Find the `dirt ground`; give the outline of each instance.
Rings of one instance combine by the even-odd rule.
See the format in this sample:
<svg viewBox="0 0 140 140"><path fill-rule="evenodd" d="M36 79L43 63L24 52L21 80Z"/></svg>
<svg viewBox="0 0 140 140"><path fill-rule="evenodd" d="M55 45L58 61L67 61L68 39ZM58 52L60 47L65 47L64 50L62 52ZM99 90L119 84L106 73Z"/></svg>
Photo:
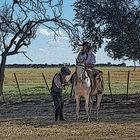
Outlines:
<svg viewBox="0 0 140 140"><path fill-rule="evenodd" d="M64 113L66 121L64 122L54 122L54 109L53 102L40 101L31 101L19 103L0 103L0 140L59 140L106 140L139 140L140 136L139 131L140 133L140 98L133 98L125 100L117 100L112 102L103 98L101 105L99 116L99 121L96 120L95 107L95 102L93 103L93 107L92 111L90 115L91 117L90 122L88 122L85 113L84 105L84 101L81 101L80 118L78 124L76 120L75 109L75 100L65 100Z"/></svg>
<svg viewBox="0 0 140 140"><path fill-rule="evenodd" d="M49 123L54 123L54 109L53 102L49 102L41 101L43 102L31 101L27 101L29 102L11 103L0 103L0 121L5 121L9 120L16 119L22 120L23 118L31 123L30 121L37 118L43 118ZM101 105L99 115L99 120L104 121L137 121L135 122L140 121L140 98L137 98L133 99L121 100L119 101L109 102L103 99ZM67 122L76 122L75 103L75 101L73 100L67 100L65 101L64 110L64 115ZM80 118L80 120L81 122L86 121L86 117L84 105L84 101L81 101ZM93 107L92 111L90 115L91 119L91 121L95 121L96 119L95 106L95 102L93 102ZM39 124L35 124L37 125L41 125L41 121Z"/></svg>

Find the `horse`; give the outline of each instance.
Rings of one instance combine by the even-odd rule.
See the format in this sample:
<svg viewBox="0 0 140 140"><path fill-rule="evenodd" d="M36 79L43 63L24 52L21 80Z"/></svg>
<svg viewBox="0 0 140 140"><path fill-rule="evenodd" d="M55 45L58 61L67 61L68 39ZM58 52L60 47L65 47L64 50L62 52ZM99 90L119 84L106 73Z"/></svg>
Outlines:
<svg viewBox="0 0 140 140"><path fill-rule="evenodd" d="M96 96L97 101L96 108L96 114L97 114L96 118L98 119L98 112L100 107L100 103L102 98L102 93L98 94L98 87L100 86L100 82L101 78L100 75L98 75L94 78L92 78L91 73L87 70L86 69L85 65L83 64L77 64L76 67L76 73L74 77L73 85L73 89L72 89L74 97L75 95L76 105L76 113L77 121L79 120L79 116L80 102L80 98L83 97L84 97L85 101L85 108L87 117L87 121L91 120L90 119L89 113L91 112L92 104L92 98L95 94Z"/></svg>
<svg viewBox="0 0 140 140"><path fill-rule="evenodd" d="M94 84L92 86L92 91L90 95L90 113L91 111L93 101L93 97L96 96L96 118L98 121L98 117L100 106L100 102L101 104L102 97L104 93L103 94L104 90L103 92L104 88L103 77L103 73L100 71L96 69L93 71L98 75L94 76L94 82L93 80Z"/></svg>

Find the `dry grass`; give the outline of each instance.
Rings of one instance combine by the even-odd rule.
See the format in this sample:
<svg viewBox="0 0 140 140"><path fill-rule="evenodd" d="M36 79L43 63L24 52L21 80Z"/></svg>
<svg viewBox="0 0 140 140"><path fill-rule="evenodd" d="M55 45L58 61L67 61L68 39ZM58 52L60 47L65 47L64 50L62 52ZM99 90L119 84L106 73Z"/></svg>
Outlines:
<svg viewBox="0 0 140 140"><path fill-rule="evenodd" d="M14 102L20 100L19 95L19 94L13 73L17 73L16 74L19 84L22 96L24 101L31 100L40 100L44 99L46 100L50 100L49 96L49 92L42 76L43 72L45 76L49 87L51 87L53 77L56 72L60 71L60 68L56 67L49 67L47 68L7 68L5 74L4 91L4 95L5 101L12 101ZM134 72L133 67L97 67L97 69L99 69L103 71L104 75L104 84L105 94L110 94L110 90L108 84L108 70L110 73L110 82L111 90L113 95L118 94L126 94L127 88L128 71L130 71L129 91L129 94L138 94L140 91L140 77L139 72L140 74L140 70L139 66ZM70 87L64 91L64 93L70 93ZM71 67L70 70L71 68L72 74L75 70L75 67ZM65 97L69 97L71 95L65 95ZM70 77L71 76L67 77L69 79Z"/></svg>
<svg viewBox="0 0 140 140"><path fill-rule="evenodd" d="M136 123L137 122L101 122L81 123L61 123L63 124L57 123L59 124L49 122L45 119L37 118L39 119L31 119L30 121L27 119L17 120L13 120L6 122L0 122L0 139L3 140L139 140L140 136L140 122Z"/></svg>

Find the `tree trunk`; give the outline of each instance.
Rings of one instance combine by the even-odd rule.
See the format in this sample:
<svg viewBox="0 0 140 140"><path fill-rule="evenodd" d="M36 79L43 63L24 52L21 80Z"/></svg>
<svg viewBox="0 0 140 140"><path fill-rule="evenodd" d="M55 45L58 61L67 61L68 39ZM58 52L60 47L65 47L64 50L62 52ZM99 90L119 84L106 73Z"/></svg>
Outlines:
<svg viewBox="0 0 140 140"><path fill-rule="evenodd" d="M0 95L4 94L3 93L3 89L4 77L5 68L6 62L6 57L8 57L4 54L2 54L1 62L0 67Z"/></svg>

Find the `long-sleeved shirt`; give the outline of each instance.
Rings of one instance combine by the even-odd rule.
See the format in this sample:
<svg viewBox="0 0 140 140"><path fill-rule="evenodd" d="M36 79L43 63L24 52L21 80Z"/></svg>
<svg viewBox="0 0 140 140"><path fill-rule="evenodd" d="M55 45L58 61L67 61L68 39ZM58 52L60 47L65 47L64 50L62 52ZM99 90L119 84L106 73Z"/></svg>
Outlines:
<svg viewBox="0 0 140 140"><path fill-rule="evenodd" d="M84 52L86 53L80 52L77 58L78 62L83 62L85 64L95 64L96 62L95 56L92 51L88 51L90 52Z"/></svg>

